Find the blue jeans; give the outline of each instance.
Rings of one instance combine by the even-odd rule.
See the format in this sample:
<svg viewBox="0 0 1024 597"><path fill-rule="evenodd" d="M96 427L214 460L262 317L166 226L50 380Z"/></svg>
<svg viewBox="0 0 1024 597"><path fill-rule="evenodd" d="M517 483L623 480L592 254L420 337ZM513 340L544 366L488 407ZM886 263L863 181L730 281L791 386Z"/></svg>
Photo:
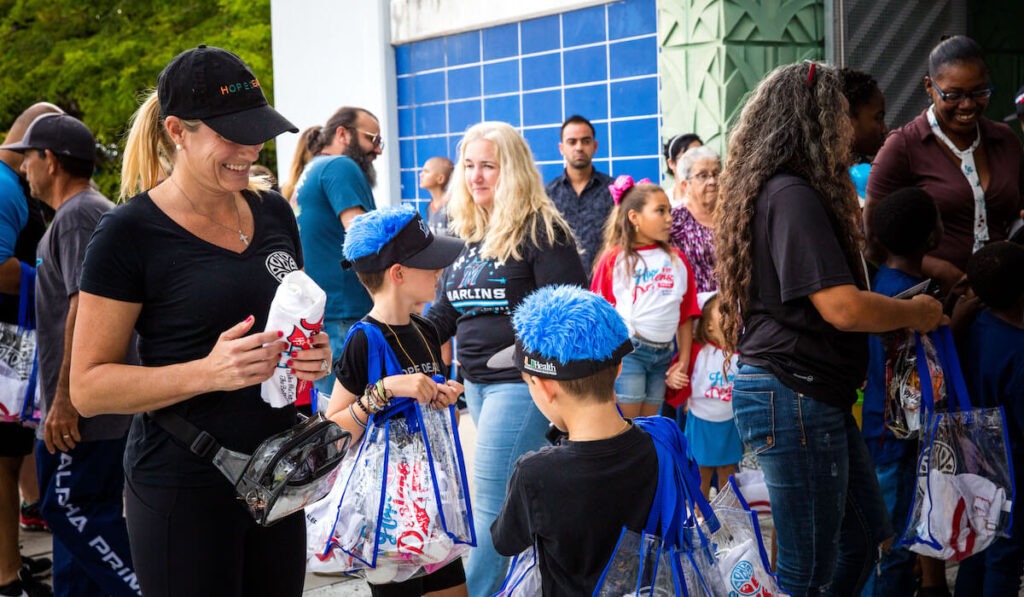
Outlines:
<svg viewBox="0 0 1024 597"><path fill-rule="evenodd" d="M794 597L824 595L858 595L871 572L878 555L880 543L894 535L866 446L852 414L791 390L768 371L742 364L734 381L733 403L736 425L742 439L757 455L767 484L778 541L777 575L782 588Z"/></svg>
<svg viewBox="0 0 1024 597"><path fill-rule="evenodd" d="M645 342L631 338L634 350L623 358L621 372L615 382L616 399L621 403L637 403L660 404L664 401L666 386L666 374L675 350L672 344L665 348L657 348Z"/></svg>
<svg viewBox="0 0 1024 597"><path fill-rule="evenodd" d="M875 571L869 578L862 592L862 597L888 597L894 595L912 595L916 589L916 582L913 571L916 555L900 543L906 524L908 514L912 506L916 484L917 449L915 444L911 443L901 459L892 462L875 465L876 474L885 504L896 533L896 540L888 552L882 555Z"/></svg>
<svg viewBox="0 0 1024 597"><path fill-rule="evenodd" d="M350 327L356 323L359 319L324 319L323 331L328 334L332 353L332 360L336 362L341 356L345 343L346 338ZM333 389L335 379L333 363L332 362L331 372L326 376L313 383L322 396L329 397Z"/></svg>
<svg viewBox="0 0 1024 597"><path fill-rule="evenodd" d="M472 507L477 540L477 546L470 551L466 567L468 593L472 596L491 596L499 589L507 571L509 558L498 555L493 546L490 529L504 502L514 464L521 455L546 445L545 435L549 423L534 404L525 383L476 383L466 380L465 393L468 409L476 427L477 438L474 458Z"/></svg>

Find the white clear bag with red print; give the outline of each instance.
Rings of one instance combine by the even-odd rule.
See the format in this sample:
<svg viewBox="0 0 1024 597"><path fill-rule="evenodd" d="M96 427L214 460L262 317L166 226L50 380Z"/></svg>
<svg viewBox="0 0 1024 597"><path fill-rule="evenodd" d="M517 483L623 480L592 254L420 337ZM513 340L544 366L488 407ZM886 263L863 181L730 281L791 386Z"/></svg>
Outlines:
<svg viewBox="0 0 1024 597"><path fill-rule="evenodd" d="M902 541L912 552L943 560L960 561L987 548L997 536L1007 537L1011 520L1015 491L1005 415L1002 407L974 408L970 402L949 328L944 326L932 335L947 381L947 409L936 408L929 384L923 384L925 418L921 433L916 490Z"/></svg>

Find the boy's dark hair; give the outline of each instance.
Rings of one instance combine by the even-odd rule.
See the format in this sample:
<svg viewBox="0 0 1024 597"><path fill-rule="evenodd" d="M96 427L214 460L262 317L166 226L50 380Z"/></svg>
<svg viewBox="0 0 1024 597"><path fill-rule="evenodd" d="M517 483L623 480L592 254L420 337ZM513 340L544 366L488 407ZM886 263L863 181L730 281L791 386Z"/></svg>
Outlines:
<svg viewBox="0 0 1024 597"><path fill-rule="evenodd" d="M612 366L586 377L568 380L557 380L565 393L575 398L592 397L599 403L614 402L616 398L614 384L618 374L618 366Z"/></svg>
<svg viewBox="0 0 1024 597"><path fill-rule="evenodd" d="M585 124L590 128L592 137L596 138L596 132L591 122L583 116L575 114L567 118L561 127L559 140L562 140L564 133L564 129L571 124Z"/></svg>
<svg viewBox="0 0 1024 597"><path fill-rule="evenodd" d="M993 309L1009 308L1018 304L1024 296L1024 247L1006 241L992 243L982 248L970 257L967 267L967 277L972 289L984 304Z"/></svg>
<svg viewBox="0 0 1024 597"><path fill-rule="evenodd" d="M387 269L374 272L355 272L358 279L370 294L378 292L383 285Z"/></svg>
<svg viewBox="0 0 1024 597"><path fill-rule="evenodd" d="M843 92L849 104L849 112L851 116L855 116L861 107L865 105L869 102L876 91L880 91L876 80L869 74L865 72L848 68L841 68L839 72L843 82Z"/></svg>
<svg viewBox="0 0 1024 597"><path fill-rule="evenodd" d="M872 210L870 225L874 235L888 253L898 256L910 256L928 251L929 238L936 229L938 218L938 212L933 199L927 192L918 187L907 187L896 191L880 201Z"/></svg>

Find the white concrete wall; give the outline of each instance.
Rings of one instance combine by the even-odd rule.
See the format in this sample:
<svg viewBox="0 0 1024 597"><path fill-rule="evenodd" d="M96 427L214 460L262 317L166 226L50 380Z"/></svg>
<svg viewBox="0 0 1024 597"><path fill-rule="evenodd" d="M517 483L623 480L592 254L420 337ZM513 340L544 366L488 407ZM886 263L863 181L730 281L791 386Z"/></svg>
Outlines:
<svg viewBox="0 0 1024 597"><path fill-rule="evenodd" d="M389 6L386 0L271 0L272 38L275 107L301 129L324 122L338 107L348 105L365 108L379 117L385 141L384 153L374 161L379 178L374 193L378 207L397 203L400 195L394 52L390 42ZM284 134L277 141L278 169L282 179L287 177L298 135Z"/></svg>
<svg viewBox="0 0 1024 597"><path fill-rule="evenodd" d="M608 0L395 0L391 0L391 31L393 44L400 44L423 39L559 13L583 7L608 3Z"/></svg>

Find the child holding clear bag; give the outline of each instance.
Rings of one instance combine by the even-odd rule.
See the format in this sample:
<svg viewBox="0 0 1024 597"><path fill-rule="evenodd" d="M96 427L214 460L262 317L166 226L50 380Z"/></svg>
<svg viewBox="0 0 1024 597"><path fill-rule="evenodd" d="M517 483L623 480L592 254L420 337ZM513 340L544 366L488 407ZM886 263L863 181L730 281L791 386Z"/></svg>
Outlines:
<svg viewBox="0 0 1024 597"><path fill-rule="evenodd" d="M342 354L334 367L336 380L327 412L329 418L352 433L353 441L360 441L368 427L388 433L386 424L375 428L369 418L388 410L404 397L413 399L424 407L447 409L463 391L462 385L452 380L443 381L439 336L430 322L412 314L422 311L423 304L431 300L442 269L451 263L462 249L462 240L434 236L419 215L411 207L378 210L357 217L348 230L344 250L347 266L352 267L373 298L374 305L369 314L350 331ZM465 575L460 557L426 574L396 582L388 578L395 570L394 562L385 562L375 556L375 566L366 567L365 571L373 596L418 597L425 594L453 596L466 595ZM431 489L420 487L422 481L410 480L423 463L397 462L398 474L392 478L393 460L382 473L387 484L394 482L404 486L396 489L405 502L417 502L416 491ZM345 527L359 507L346 499L347 486L341 500L337 528ZM404 374L389 374L377 356L390 351ZM395 521L368 519L355 524L373 527ZM429 551L426 536L413 550ZM355 483L355 471L351 477L338 479L338 484ZM402 455L396 446L391 452L394 460ZM402 537L398 537L397 550L402 551ZM417 515L425 513L416 504ZM388 500L395 490L389 487ZM419 418L422 425L429 415Z"/></svg>
<svg viewBox="0 0 1024 597"><path fill-rule="evenodd" d="M718 490L726 483L729 476L736 472L737 466L743 455L743 446L734 422L731 402L732 382L737 370L737 355L722 349L723 340L717 294L711 292L698 294L698 301L703 311L696 329L693 350L694 355L690 367L690 397L687 403L688 411L684 433L693 456L700 469L702 494L708 496L713 473L717 472Z"/></svg>
<svg viewBox="0 0 1024 597"><path fill-rule="evenodd" d="M605 226L605 248L595 266L591 290L607 299L626 322L634 349L622 362L622 371L615 384L618 403L624 417L657 415L664 400L666 386L678 390L689 383L685 368L689 362L693 331L691 319L700 315L696 300L696 287L692 270L681 251L669 245L672 220L669 199L663 190L645 178L635 184L631 177L622 174L609 188L616 205ZM678 348L679 360L670 366L673 355Z"/></svg>

